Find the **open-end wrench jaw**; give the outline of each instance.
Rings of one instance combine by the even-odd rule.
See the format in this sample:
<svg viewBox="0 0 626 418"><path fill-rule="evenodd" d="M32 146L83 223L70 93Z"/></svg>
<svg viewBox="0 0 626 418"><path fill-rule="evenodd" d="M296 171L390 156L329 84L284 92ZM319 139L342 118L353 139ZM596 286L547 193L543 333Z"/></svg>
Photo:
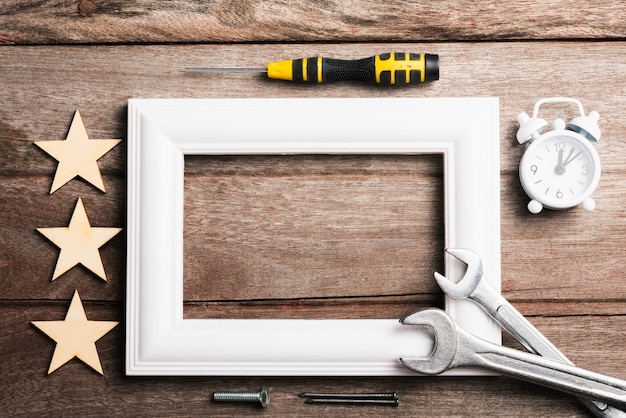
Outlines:
<svg viewBox="0 0 626 418"><path fill-rule="evenodd" d="M443 291L448 295L454 298L464 298L469 296L478 285L483 275L483 268L480 256L471 250L455 248L450 248L445 251L468 266L463 277L456 284L440 273L434 272L435 279Z"/></svg>
<svg viewBox="0 0 626 418"><path fill-rule="evenodd" d="M447 370L451 367L456 355L457 348L456 333L456 327L450 316L440 309L426 308L412 313L400 319L400 322L405 325L413 325L430 329L434 337L434 347L429 357L421 358L413 358L401 357L399 360L403 366L422 374L433 375L439 374Z"/></svg>

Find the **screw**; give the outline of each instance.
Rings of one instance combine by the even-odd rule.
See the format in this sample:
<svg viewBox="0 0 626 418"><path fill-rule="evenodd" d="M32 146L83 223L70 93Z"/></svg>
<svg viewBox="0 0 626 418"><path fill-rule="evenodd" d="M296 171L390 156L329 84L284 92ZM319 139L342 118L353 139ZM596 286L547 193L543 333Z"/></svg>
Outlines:
<svg viewBox="0 0 626 418"><path fill-rule="evenodd" d="M270 402L268 386L263 386L259 392L247 391L219 391L213 393L213 401L218 402L237 402L241 403L246 402L250 403L255 402L259 403L262 407L266 407Z"/></svg>

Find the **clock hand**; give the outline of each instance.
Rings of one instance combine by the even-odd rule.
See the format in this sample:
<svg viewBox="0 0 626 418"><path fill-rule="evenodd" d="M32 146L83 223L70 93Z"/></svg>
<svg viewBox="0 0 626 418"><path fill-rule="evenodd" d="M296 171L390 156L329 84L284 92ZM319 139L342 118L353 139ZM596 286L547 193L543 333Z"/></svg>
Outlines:
<svg viewBox="0 0 626 418"><path fill-rule="evenodd" d="M560 175L564 174L565 170L565 165L563 162L564 151L563 149L559 149L558 154L558 162L555 168L555 174Z"/></svg>
<svg viewBox="0 0 626 418"><path fill-rule="evenodd" d="M572 148L566 160L563 164L563 166L565 166L567 165L577 158L582 152L583 151L578 152L577 154L572 157L572 155L576 149Z"/></svg>

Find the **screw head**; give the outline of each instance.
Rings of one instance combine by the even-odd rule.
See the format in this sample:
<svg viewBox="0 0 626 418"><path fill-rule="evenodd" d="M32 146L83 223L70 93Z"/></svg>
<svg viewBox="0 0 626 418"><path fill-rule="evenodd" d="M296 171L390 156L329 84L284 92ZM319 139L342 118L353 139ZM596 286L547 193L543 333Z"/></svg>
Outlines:
<svg viewBox="0 0 626 418"><path fill-rule="evenodd" d="M259 401L262 407L265 407L270 404L269 389L267 386L263 386L259 394Z"/></svg>

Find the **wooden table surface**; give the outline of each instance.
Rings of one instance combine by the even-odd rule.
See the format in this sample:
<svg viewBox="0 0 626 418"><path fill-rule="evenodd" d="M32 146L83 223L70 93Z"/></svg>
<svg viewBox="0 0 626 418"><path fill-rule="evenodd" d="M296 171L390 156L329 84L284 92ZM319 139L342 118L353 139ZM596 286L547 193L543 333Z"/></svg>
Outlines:
<svg viewBox="0 0 626 418"><path fill-rule="evenodd" d="M105 283L85 268L75 267L55 281L50 281L60 251L35 228L67 225L77 199L81 196L93 226L124 227L126 223L126 111L129 98L314 97L499 97L501 132L501 215L502 293L577 365L626 380L626 288L623 277L626 266L626 117L626 12L621 1L577 2L567 0L510 2L412 1L211 1L188 0L131 2L94 0L54 1L4 0L0 6L0 310L0 416L236 416L261 414L275 416L339 415L352 416L585 416L589 414L574 397L504 377L320 378L126 377L124 371L126 234L115 237L99 250L109 279ZM185 315L189 317L340 318L396 318L420 306L442 306L442 297L431 277L443 264L441 201L442 163L438 158L289 157L187 158L186 201ZM538 98L564 95L580 99L587 111L599 111L602 139L596 146L604 167L596 194L597 209L529 214L516 169L524 148L515 142L517 112L530 111ZM185 74L186 66L261 67L268 61L320 55L339 58L358 58L391 50L440 54L441 80L419 87L387 88L351 83L304 87L249 74ZM76 358L47 376L55 343L29 322L63 319L75 289L79 291L89 319L121 321L121 325L96 342L105 375L101 376ZM99 160L106 194L78 178L49 195L57 162L32 144L36 141L65 139L75 110L80 109L90 138L120 138L123 142ZM400 398L399 408L305 405L297 394L304 391L365 392L395 390ZM271 386L271 403L268 408L210 403L211 392ZM546 108L545 118L575 117L575 110L565 105ZM273 216L288 213L292 227L271 228ZM343 235L328 226L328 218L341 225ZM277 195L290 200L289 206L274 203ZM503 336L505 345L519 347L511 337ZM205 213L212 213L209 223L201 221ZM213 238L206 245L205 228Z"/></svg>

